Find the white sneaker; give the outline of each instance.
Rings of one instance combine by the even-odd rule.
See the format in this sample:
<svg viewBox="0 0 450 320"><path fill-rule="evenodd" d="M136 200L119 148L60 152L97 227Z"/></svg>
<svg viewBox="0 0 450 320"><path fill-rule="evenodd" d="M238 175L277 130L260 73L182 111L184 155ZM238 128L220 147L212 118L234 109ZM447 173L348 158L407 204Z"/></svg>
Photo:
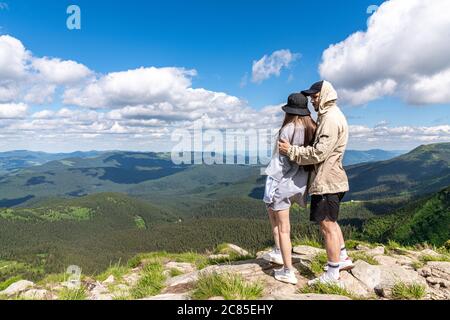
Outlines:
<svg viewBox="0 0 450 320"><path fill-rule="evenodd" d="M350 270L354 268L354 265L350 257L348 257L344 260L341 260L339 263L339 271L346 271ZM323 269L325 270L323 271L328 271L328 265L325 265Z"/></svg>
<svg viewBox="0 0 450 320"><path fill-rule="evenodd" d="M326 272L319 277L312 280L308 281L308 285L311 286L318 284L335 285L339 285L337 286L342 287L342 284L338 281L340 280L330 277Z"/></svg>
<svg viewBox="0 0 450 320"><path fill-rule="evenodd" d="M283 268L282 270L278 270L274 271L274 278L279 281L295 285L298 283L298 280L296 276L294 271L292 270L287 269Z"/></svg>
<svg viewBox="0 0 450 320"><path fill-rule="evenodd" d="M261 257L265 260L279 265L284 265L283 259L281 253L281 251L276 250L272 250L272 251L266 253Z"/></svg>

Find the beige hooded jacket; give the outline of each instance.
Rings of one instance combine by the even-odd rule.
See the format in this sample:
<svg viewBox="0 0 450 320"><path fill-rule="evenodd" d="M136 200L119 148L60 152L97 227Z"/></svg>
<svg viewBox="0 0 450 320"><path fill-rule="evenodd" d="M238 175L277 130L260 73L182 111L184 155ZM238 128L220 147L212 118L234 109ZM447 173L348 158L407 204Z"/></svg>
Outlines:
<svg viewBox="0 0 450 320"><path fill-rule="evenodd" d="M344 154L348 139L348 125L345 117L336 104L337 94L335 90L329 82L324 81L320 95L320 104L317 122L318 126L313 146L305 147L291 146L288 152L290 160L300 165L314 165L315 169L311 174L309 185L309 195L315 195L330 194L349 191L348 179L342 164Z"/></svg>

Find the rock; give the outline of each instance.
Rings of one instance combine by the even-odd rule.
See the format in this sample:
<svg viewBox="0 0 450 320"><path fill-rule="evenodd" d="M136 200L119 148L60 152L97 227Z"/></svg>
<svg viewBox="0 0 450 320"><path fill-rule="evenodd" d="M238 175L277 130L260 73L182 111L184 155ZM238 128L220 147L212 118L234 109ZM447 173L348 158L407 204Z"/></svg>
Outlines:
<svg viewBox="0 0 450 320"><path fill-rule="evenodd" d="M366 254L372 256L379 255L383 255L385 252L385 248L382 246L378 246L376 247L365 251Z"/></svg>
<svg viewBox="0 0 450 320"><path fill-rule="evenodd" d="M397 265L397 260L391 256L377 255L373 257L375 261L376 261L381 265L390 266Z"/></svg>
<svg viewBox="0 0 450 320"><path fill-rule="evenodd" d="M280 296L293 294L297 292L298 290L306 285L308 280L300 275L297 275L298 283L297 285L289 285L279 281L274 278L273 275L266 275L265 277L261 277L264 289L263 292L263 296Z"/></svg>
<svg viewBox="0 0 450 320"><path fill-rule="evenodd" d="M364 261L359 260L355 262L355 267L351 272L354 276L364 284L368 288L383 296L387 296L389 291L396 283L400 282L408 284L419 284L426 285L426 281L416 272L412 270L408 270L398 265L390 265L388 266L384 265L374 266L369 264Z"/></svg>
<svg viewBox="0 0 450 320"><path fill-rule="evenodd" d="M219 265L215 265L209 266L199 271L199 274L204 275L210 273L230 273L237 274L241 275L244 279L248 280L252 280L260 278L262 276L266 276L270 274L273 267L270 263L264 260L249 260L247 261L242 261L235 264Z"/></svg>
<svg viewBox="0 0 450 320"><path fill-rule="evenodd" d="M100 295L95 295L90 297L90 300L99 300L97 301L104 300L113 300L113 298L114 298L112 294L98 294Z"/></svg>
<svg viewBox="0 0 450 320"><path fill-rule="evenodd" d="M426 264L427 269L428 267L431 275L445 280L450 280L450 262L438 261L431 261Z"/></svg>
<svg viewBox="0 0 450 320"><path fill-rule="evenodd" d="M270 249L267 249L260 251L256 253L256 259L262 259L262 258L264 255L265 254L273 250L271 249L273 248L268 248Z"/></svg>
<svg viewBox="0 0 450 320"><path fill-rule="evenodd" d="M33 289L26 291L21 294L21 297L28 300L45 300L54 298L52 294L48 291L44 289Z"/></svg>
<svg viewBox="0 0 450 320"><path fill-rule="evenodd" d="M9 286L4 290L0 292L0 295L12 296L17 295L26 290L34 286L34 283L26 280L21 280L14 283Z"/></svg>
<svg viewBox="0 0 450 320"><path fill-rule="evenodd" d="M380 283L381 279L381 273L380 269L373 266L362 260L358 260L354 262L354 267L351 271L352 275L364 284L368 289L372 290Z"/></svg>
<svg viewBox="0 0 450 320"><path fill-rule="evenodd" d="M213 255L209 255L208 258L212 260L227 259L231 258L229 254L211 254Z"/></svg>
<svg viewBox="0 0 450 320"><path fill-rule="evenodd" d="M94 287L90 290L91 295L94 296L100 295L106 293L110 292L109 291L104 285L100 283L96 283Z"/></svg>
<svg viewBox="0 0 450 320"><path fill-rule="evenodd" d="M356 296L363 297L368 297L372 295L373 293L370 289L365 286L362 282L357 279L348 272L341 272L340 277L340 281L344 288L351 293Z"/></svg>
<svg viewBox="0 0 450 320"><path fill-rule="evenodd" d="M151 296L153 297L147 297L139 300L190 300L190 298L188 294L159 294L161 295Z"/></svg>
<svg viewBox="0 0 450 320"><path fill-rule="evenodd" d="M182 274L189 273L195 271L196 268L190 263L174 262L168 262L167 264L166 262L165 268L170 269L168 270L172 269L179 270L177 271L184 273Z"/></svg>
<svg viewBox="0 0 450 320"><path fill-rule="evenodd" d="M426 278L427 283L431 284L432 285L438 285L437 287L435 286L433 287L438 288L442 287L446 288L450 288L450 281L439 278L433 277L430 277Z"/></svg>
<svg viewBox="0 0 450 320"><path fill-rule="evenodd" d="M450 262L436 261L430 261L422 268L417 271L421 276L425 278L429 286L430 295L431 299L448 300L450 299Z"/></svg>
<svg viewBox="0 0 450 320"><path fill-rule="evenodd" d="M351 300L351 298L344 296L337 295L317 294L301 294L293 293L295 294L283 295L276 295L264 297L263 296L262 300Z"/></svg>
<svg viewBox="0 0 450 320"><path fill-rule="evenodd" d="M306 266L307 265L319 254L323 254L327 252L324 249L307 246L299 245L301 246L295 246L293 249L294 254L292 255L294 259L300 259L301 262L306 262Z"/></svg>
<svg viewBox="0 0 450 320"><path fill-rule="evenodd" d="M227 243L225 248L224 248L218 253L225 254L229 254L233 253L238 255L240 256L244 256L249 255L249 252L240 247L236 245Z"/></svg>
<svg viewBox="0 0 450 320"><path fill-rule="evenodd" d="M115 281L115 277L112 275L110 275L107 279L102 282L102 284L106 285L111 284L113 284Z"/></svg>
<svg viewBox="0 0 450 320"><path fill-rule="evenodd" d="M165 285L168 287L176 286L189 283L194 282L198 280L199 273L200 272L197 271L186 274L185 274L170 278L165 281Z"/></svg>
<svg viewBox="0 0 450 320"><path fill-rule="evenodd" d="M221 296L217 296L213 297L211 297L207 300L225 300L225 298Z"/></svg>
<svg viewBox="0 0 450 320"><path fill-rule="evenodd" d="M322 253L326 253L324 249L307 246L301 245L300 246L296 246L293 248L293 252L297 254L302 255L311 256L309 255L315 256L318 254Z"/></svg>
<svg viewBox="0 0 450 320"><path fill-rule="evenodd" d="M132 286L136 285L139 280L141 276L137 273L133 272L133 273L128 274L123 277L123 279L128 285Z"/></svg>
<svg viewBox="0 0 450 320"><path fill-rule="evenodd" d="M420 255L425 256L430 256L438 258L442 256L441 254L437 253L434 251L430 249L425 249L420 251Z"/></svg>
<svg viewBox="0 0 450 320"><path fill-rule="evenodd" d="M372 249L368 246L361 244L359 244L354 248L359 251L364 251Z"/></svg>

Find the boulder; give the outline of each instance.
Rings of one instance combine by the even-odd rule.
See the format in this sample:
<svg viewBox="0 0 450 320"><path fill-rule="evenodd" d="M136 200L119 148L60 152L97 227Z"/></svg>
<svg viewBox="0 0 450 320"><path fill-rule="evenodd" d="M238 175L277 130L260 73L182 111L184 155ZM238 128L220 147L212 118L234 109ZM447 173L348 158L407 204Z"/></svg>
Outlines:
<svg viewBox="0 0 450 320"><path fill-rule="evenodd" d="M212 260L227 259L231 258L229 254L211 254L213 255L209 255L208 258Z"/></svg>
<svg viewBox="0 0 450 320"><path fill-rule="evenodd" d="M249 252L242 248L238 246L233 244L227 243L225 248L224 248L218 253L225 254L235 254L239 256L244 256L249 255Z"/></svg>
<svg viewBox="0 0 450 320"><path fill-rule="evenodd" d="M426 285L426 281L415 271L406 269L398 265L384 265L374 266L360 260L355 262L355 267L351 272L354 276L364 284L368 288L375 291L376 293L385 297L389 295L392 288L396 283L417 284Z"/></svg>
<svg viewBox="0 0 450 320"><path fill-rule="evenodd" d="M34 283L26 280L21 280L14 283L9 286L4 290L0 292L0 295L12 296L17 295L34 286Z"/></svg>
<svg viewBox="0 0 450 320"><path fill-rule="evenodd" d="M176 286L189 283L194 282L198 280L199 272L195 271L190 273L177 276L170 278L165 281L165 286L169 287Z"/></svg>
<svg viewBox="0 0 450 320"><path fill-rule="evenodd" d="M151 296L153 297L147 297L139 300L189 300L190 298L188 294L159 294L161 295Z"/></svg>
<svg viewBox="0 0 450 320"><path fill-rule="evenodd" d="M385 248L382 246L378 246L376 247L365 251L366 254L372 256L379 255L383 255L385 252Z"/></svg>
<svg viewBox="0 0 450 320"><path fill-rule="evenodd" d="M113 284L115 281L115 277L112 275L110 275L107 279L102 282L102 284L106 285Z"/></svg>
<svg viewBox="0 0 450 320"><path fill-rule="evenodd" d="M344 288L345 289L352 294L359 297L369 297L373 295L373 292L366 286L360 281L351 274L348 272L341 272L340 275L340 281Z"/></svg>
<svg viewBox="0 0 450 320"><path fill-rule="evenodd" d="M263 297L262 300L351 300L351 298L344 296L337 295L319 294L304 294L292 293L294 294L282 295L275 295Z"/></svg>
<svg viewBox="0 0 450 320"><path fill-rule="evenodd" d="M44 289L33 289L25 291L21 295L21 297L27 300L45 300L55 298L50 292Z"/></svg>
<svg viewBox="0 0 450 320"><path fill-rule="evenodd" d="M195 271L196 268L190 263L176 262L175 262L172 261L165 264L165 268L170 270L173 269L174 269L184 274L187 273L189 273Z"/></svg>

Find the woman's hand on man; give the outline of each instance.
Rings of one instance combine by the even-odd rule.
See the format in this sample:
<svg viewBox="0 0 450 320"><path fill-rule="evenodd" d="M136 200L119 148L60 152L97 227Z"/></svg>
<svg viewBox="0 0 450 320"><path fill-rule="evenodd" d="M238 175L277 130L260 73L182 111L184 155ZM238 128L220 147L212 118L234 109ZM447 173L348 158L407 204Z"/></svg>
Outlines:
<svg viewBox="0 0 450 320"><path fill-rule="evenodd" d="M278 140L279 153L283 155L287 155L289 150L291 146L291 144L287 141L283 139L282 138L279 142Z"/></svg>

